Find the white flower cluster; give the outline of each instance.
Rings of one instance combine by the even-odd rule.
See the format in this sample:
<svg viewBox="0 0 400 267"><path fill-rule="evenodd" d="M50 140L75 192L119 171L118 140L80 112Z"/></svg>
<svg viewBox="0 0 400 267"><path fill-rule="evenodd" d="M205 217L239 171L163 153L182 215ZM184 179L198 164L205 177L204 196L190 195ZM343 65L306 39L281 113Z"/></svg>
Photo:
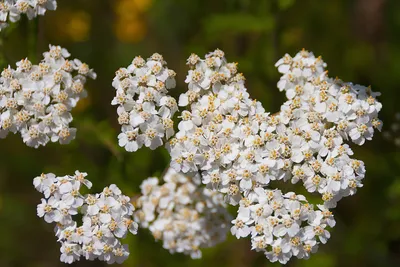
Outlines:
<svg viewBox="0 0 400 267"><path fill-rule="evenodd" d="M227 62L222 51L217 49L203 59L192 53L187 62L190 68L186 81L189 90L179 97L179 106L188 108L181 113L178 131L166 145L171 157L171 168L164 179L166 183L160 186L157 178L150 178L142 184L142 196L139 200L140 211L136 214L144 227L149 227L155 237L164 241L164 247L172 251L191 253L192 257L199 256L197 250L202 244L211 245L205 233L193 233L193 229L206 229L194 226L180 213L194 211L198 219L197 198L193 199L194 192L206 190L222 193L226 202L239 206L238 214L231 231L237 238L251 236L253 249L263 251L268 259L285 263L292 257L308 258L311 253L316 251L319 243L326 243L330 235L327 229L336 225L329 208L334 208L340 199L355 193L365 175L364 162L351 158L353 153L348 143L362 145L373 137L375 129L381 130L382 122L377 118L382 106L370 88L327 77L326 63L311 53L303 50L294 57L286 55L275 64L282 76L278 84L279 90L285 91L287 99L278 113L271 115L265 111L260 102L251 99L244 84L244 76L238 72L237 64ZM165 131L161 126L160 118L171 118L177 109L176 104L163 88L162 95L154 84L159 80L157 73L167 73L162 57L157 54L146 62L137 57L129 68L119 70L113 84L118 93L111 104L118 104L119 121L123 126L119 144L129 151L135 151L144 144L154 149L162 144ZM320 194L323 204L315 207L308 203L305 197L270 189L270 181L276 181L296 183L300 181L308 192ZM149 137L146 132L151 124L152 136L159 136L158 140ZM167 98L174 104L165 108L163 98ZM206 185L207 189L199 187L197 179ZM207 203L208 193L199 201ZM172 125L166 140L173 135ZM190 243L184 238L189 230ZM163 87L168 75L164 74ZM196 207L188 210L188 204ZM163 108L168 111L165 116ZM215 194L219 200L221 195Z"/></svg>
<svg viewBox="0 0 400 267"><path fill-rule="evenodd" d="M237 73L236 64L226 62L222 51L218 50L207 55L205 61L193 54L187 62L192 68L188 74L189 91L180 98L179 105L186 105L191 103L190 110L183 111L178 134L170 142L171 166L181 172L202 171L203 183L227 195L229 203L236 205L242 197L247 195L259 186L268 186L271 180L281 180L296 183L301 180L309 192L319 192L327 207L333 207L341 197L353 194L363 178L365 170L362 162L349 158L353 153L345 141L349 139L360 145L371 139L375 128L381 129L381 121L376 117L382 106L375 98L376 94L368 88L328 78L324 69L325 65L320 58L315 58L312 53L302 51L292 59L288 55L277 63L280 71L284 74L278 84L279 89L287 91L288 101L283 104L279 113L271 116L265 112L260 103L250 99L245 87L243 75Z"/></svg>
<svg viewBox="0 0 400 267"><path fill-rule="evenodd" d="M39 15L44 15L47 10L56 10L57 6L57 0L4 0L0 2L0 31L8 26L8 22L15 22L19 20L21 15L24 14L31 20Z"/></svg>
<svg viewBox="0 0 400 267"><path fill-rule="evenodd" d="M193 258L201 258L201 248L210 247L226 239L230 217L225 208L224 202L221 194L205 188L201 186L201 182L199 176L188 177L169 168L163 178L165 183L160 186L158 178L152 177L145 180L141 186L142 195L137 201L137 211L134 217L140 222L142 227L147 228L151 231L156 240L163 240L163 247L173 253L182 253L190 255Z"/></svg>
<svg viewBox="0 0 400 267"><path fill-rule="evenodd" d="M227 194L230 204L237 204L242 197L240 191L249 191L255 185L252 178L259 173L260 179L264 177L262 172L258 172L257 164L265 154L264 133L258 134L260 128L259 124L267 120L267 116L261 104L250 99L245 87L243 74L237 73L236 64L226 62L223 51L218 50L207 55L205 60L201 60L197 55L192 54L188 60L191 69L186 80L189 85L189 91L179 97L179 106L185 106L190 104L190 109L182 112L182 119L178 126L179 131L170 142L171 165L176 171L189 172L202 171L203 182L211 188Z"/></svg>
<svg viewBox="0 0 400 267"><path fill-rule="evenodd" d="M264 111L261 103L251 99L244 85L244 76L237 72L236 63L227 63L221 50L217 50L202 59L193 54L188 59L190 70L186 80L189 90L179 98L179 106L189 106L188 110L183 111L176 135L168 144L171 157L171 166L178 172L201 172L202 181L209 188L224 193L227 201L234 206L240 204L240 210L244 210L248 198L252 206L262 204L263 198L253 196L262 188L267 188L272 180L297 182L301 181L308 192L320 194L324 203L323 212L329 213L328 208L333 208L341 198L355 193L365 175L364 162L350 158L353 153L346 141L351 141L359 145L372 138L375 129L381 130L382 123L377 116L382 106L375 97L379 95L369 88L327 77L326 65L321 59L306 51L301 51L293 58L287 55L275 64L283 75L278 84L278 88L285 91L288 99L277 114L270 115ZM309 218L320 217L320 212L310 210L310 214L304 217L309 226L324 228L325 220ZM268 259L284 262L291 256L306 257L305 251L285 253L285 257L276 258L266 251ZM308 235L304 237L305 228L299 230L301 242L318 242ZM289 207L285 206L276 216L283 221L282 214L288 214ZM325 242L329 235L324 232L324 241L319 237L319 242ZM262 229L266 236L270 235L271 229ZM283 241L274 240L272 245ZM307 245L314 247L317 243ZM256 221L250 217L248 221Z"/></svg>
<svg viewBox="0 0 400 267"><path fill-rule="evenodd" d="M33 65L27 58L17 62L17 68L13 69L10 67L4 69L1 74L0 81L0 138L5 138L9 132L20 132L24 142L29 146L37 148L41 145L46 145L50 140L62 144L66 144L75 138L76 129L68 127L73 118L70 112L80 99L86 96L86 92L84 89L87 77L95 79L97 75L86 64L77 59L71 60L66 59L70 56L67 50L57 46L50 46L50 50L44 53L44 58L39 65Z"/></svg>
<svg viewBox="0 0 400 267"><path fill-rule="evenodd" d="M383 105L375 98L381 94L373 92L370 87L365 87L360 85L344 82L338 79L334 79L327 77L327 72L324 68L326 65L321 58L317 58L311 53L304 50L297 54L293 59L287 54L275 64L283 75L278 83L278 88L282 91L284 90L289 101L284 104L281 111L286 113L299 110L306 114L312 113L318 115L317 123L327 125L328 130L336 130L340 136L346 140L350 140L359 145L363 145L366 140L371 140L374 132L374 128L380 131L382 127L382 123L378 118L378 114ZM287 120L292 118L281 114L281 117ZM299 103L298 107L292 107ZM321 129L320 133L325 133ZM307 120L311 123L310 119Z"/></svg>
<svg viewBox="0 0 400 267"><path fill-rule="evenodd" d="M174 133L172 117L178 109L176 101L173 97L167 95L168 91L176 86L175 77L176 73L166 67L166 63L160 54L155 53L146 61L140 57L136 57L128 68L122 68L117 71L113 82L113 86L116 90L116 95L111 104L118 105L118 121L121 126L121 133L118 137L120 146L131 152L136 151L144 145L153 150L162 145L164 139L169 139Z"/></svg>
<svg viewBox="0 0 400 267"><path fill-rule="evenodd" d="M284 265L293 256L300 258L309 258L310 254L316 252L318 247L319 242L325 244L330 235L326 228L335 226L335 221L331 212L322 205L318 205L319 210L315 211L313 205L309 204L304 196L296 194L292 192L283 195L280 190L268 190L258 187L247 198L243 198L240 202L237 218L232 221L233 225L231 229L232 234L239 238L251 236L252 249L264 252L267 258L272 262L278 261Z"/></svg>
<svg viewBox="0 0 400 267"><path fill-rule="evenodd" d="M396 113L395 116L395 120L390 126L390 128L383 133L385 138L389 141L393 143L398 147L400 147L400 113Z"/></svg>
<svg viewBox="0 0 400 267"><path fill-rule="evenodd" d="M68 176L57 177L53 174L44 174L35 178L33 183L36 189L43 194L42 203L37 206L37 215L44 218L47 223L56 223L55 232L61 245L61 261L69 264L83 257L89 260L99 259L110 264L115 262L121 263L129 256L128 245L122 245L119 239L125 237L129 231L136 235L138 226L133 220L134 207L130 202L130 198L121 194L121 190L115 185L111 185L107 187L99 194L82 196L80 192L81 185L85 185L88 189L92 186L91 182L84 178L88 174L76 171L74 176ZM72 217L79 213L82 215L82 225L78 226L80 224Z"/></svg>

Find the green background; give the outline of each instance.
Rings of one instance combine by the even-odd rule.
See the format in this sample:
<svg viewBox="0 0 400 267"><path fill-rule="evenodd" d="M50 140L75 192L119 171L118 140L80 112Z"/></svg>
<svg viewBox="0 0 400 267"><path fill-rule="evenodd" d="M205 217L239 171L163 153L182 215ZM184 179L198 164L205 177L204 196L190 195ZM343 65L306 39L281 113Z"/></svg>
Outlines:
<svg viewBox="0 0 400 267"><path fill-rule="evenodd" d="M400 0L340 0L336 1L284 0L59 0L59 10L49 12L34 23L23 19L1 34L2 68L27 56L36 61L39 53L46 51L49 43L65 46L74 57L88 63L98 73L98 80L87 83L89 97L81 102L73 112L74 120L72 125L78 129L77 138L69 145L50 144L37 150L24 145L19 135L11 135L0 141L0 267L44 267L65 266L59 262L59 247L53 233L53 227L36 217L36 208L41 196L32 186L32 179L43 172L52 172L60 175L73 174L75 170L86 171L94 184L93 193L100 190L105 186L115 182L128 196L137 194L141 181L149 176L160 174L168 162L168 154L163 148L153 151L142 149L135 153L128 153L117 145L118 126L116 108L110 105L115 91L111 85L115 70L129 65L134 56L141 55L147 59L154 51L163 54L168 66L177 72L178 88L173 92L175 96L186 90L184 82L187 70L184 62L192 51L202 56L216 47L224 50L229 61L239 62L239 70L245 74L250 95L262 102L266 110L277 112L285 96L275 88L279 75L274 66L275 61L286 53L294 54L303 48L322 56L328 64L330 76L338 76L344 80L372 86L373 90L382 92L380 99L384 106L381 116L384 122L384 130L388 130L400 108ZM364 161L368 170L363 186L355 196L342 200L334 211L337 222L328 244L320 246L319 252L308 261L293 259L287 266L331 267L336 266L400 266L400 184L399 175L400 155L396 147L377 133L372 141L361 147L354 147L355 157ZM231 267L254 266L280 266L268 262L263 254L251 251L249 239L237 240L230 236L226 242L203 251L203 260L194 260L182 255L171 255L143 228L138 235L127 238L132 253L123 266L227 266ZM103 263L82 261L72 266L103 266Z"/></svg>

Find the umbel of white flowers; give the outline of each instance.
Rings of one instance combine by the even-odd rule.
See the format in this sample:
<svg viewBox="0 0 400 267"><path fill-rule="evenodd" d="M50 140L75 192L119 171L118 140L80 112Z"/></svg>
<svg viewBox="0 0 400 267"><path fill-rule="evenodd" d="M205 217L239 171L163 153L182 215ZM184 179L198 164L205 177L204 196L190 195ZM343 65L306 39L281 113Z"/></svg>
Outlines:
<svg viewBox="0 0 400 267"><path fill-rule="evenodd" d="M28 146L37 148L41 145L45 145L50 141L62 144L68 144L71 140L75 138L76 129L68 127L73 118L70 112L76 105L79 100L87 94L84 88L87 78L96 79L96 74L86 64L77 59L71 60L68 59L70 55L67 50L58 46L50 46L50 51L43 53L44 59L37 65L33 65L27 58L17 62L17 69L10 68L10 66L2 71L0 79L0 138L5 138L9 132L17 133L21 133L23 140Z"/></svg>
<svg viewBox="0 0 400 267"><path fill-rule="evenodd" d="M56 10L57 6L57 0L4 0L0 2L0 31L8 26L8 22L15 22L19 20L22 14L24 14L31 20L39 15L44 15L47 10Z"/></svg>
<svg viewBox="0 0 400 267"><path fill-rule="evenodd" d="M121 244L120 239L125 238L128 232L136 235L138 225L133 219L134 206L130 203L130 198L122 194L120 189L114 184L104 188L102 192L98 194L81 195L80 190L82 185L91 188L92 183L85 178L88 174L76 171L74 175L69 175L58 177L51 173L42 175L34 179L33 183L36 189L45 196L37 207L37 215L44 218L47 223L55 223L55 234L61 244L61 254L60 261L71 264L83 257L87 260L93 260L98 259L106 262L110 264L115 263L121 263L128 257L129 253L128 246ZM73 217L79 213L82 215L82 224L76 221Z"/></svg>
<svg viewBox="0 0 400 267"><path fill-rule="evenodd" d="M203 59L192 53L187 62L190 68L186 81L189 90L179 97L179 106L188 108L181 112L177 133L169 139L173 132L171 123L163 124L165 118L169 123L176 110L175 102L167 94L167 89L173 88L172 76L161 56L155 53L147 62L137 56L130 67L118 70L113 85L118 93L111 104L118 104L119 122L122 126L122 132L119 136L119 144L128 151L135 151L144 145L153 149L165 143L171 157L171 166L177 173L201 173L202 183L210 189L220 192L228 203L239 206L237 218L233 222L232 233L238 238L250 236L253 249L264 252L267 259L285 264L291 257L306 258L317 249L318 243L325 243L330 235L326 229L335 225L330 208L334 208L341 198L354 194L361 185L365 174L364 162L352 158L353 153L349 144L363 145L366 140L371 140L375 129L381 130L382 122L377 118L382 106L371 88L346 82L328 77L325 63L310 52L303 50L294 57L286 55L275 64L282 76L278 84L279 91L285 91L287 99L277 114L266 113L261 103L250 98L244 83L245 79L237 70L237 63L227 63L222 50L216 50ZM305 198L292 192L284 194L280 190L268 188L273 180L296 183L301 182L308 192L320 194L322 203L315 209Z"/></svg>
<svg viewBox="0 0 400 267"><path fill-rule="evenodd" d="M121 133L118 137L120 146L131 152L136 151L144 145L153 149L157 148L163 144L163 140L168 139L174 134L173 123L171 119L174 115L178 108L176 101L173 97L167 95L169 89L174 88L176 84L175 79L176 72L167 68L162 56L156 53L151 56L147 61L140 57L136 57L127 69L122 68L117 71L113 83L113 85L116 90L116 95L111 104L118 105L118 121L121 126Z"/></svg>
<svg viewBox="0 0 400 267"><path fill-rule="evenodd" d="M161 186L159 183L159 179L155 177L151 177L143 181L141 185L141 191L142 195L136 202L136 208L135 217L143 229L148 227L156 240L162 240L164 248L169 250L170 253L182 253L190 255L193 258L201 258L201 248L211 247L225 240L229 228L229 224L231 217L227 211L222 195L214 191L201 186L201 180L199 175L189 176L178 173L173 168L169 168L162 178L164 182Z"/></svg>

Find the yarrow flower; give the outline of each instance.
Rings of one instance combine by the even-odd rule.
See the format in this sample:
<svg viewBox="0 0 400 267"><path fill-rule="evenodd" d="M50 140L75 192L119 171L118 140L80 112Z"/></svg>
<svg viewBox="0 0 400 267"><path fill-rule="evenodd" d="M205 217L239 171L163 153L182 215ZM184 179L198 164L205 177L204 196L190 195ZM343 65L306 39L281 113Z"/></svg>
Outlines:
<svg viewBox="0 0 400 267"><path fill-rule="evenodd" d="M128 152L133 152L144 146L149 147L153 150L162 145L165 139L170 138L174 133L172 117L178 109L176 101L173 97L167 95L168 91L175 87L175 72L167 68L162 56L156 53L151 56L147 61L140 57L136 57L128 68L122 68L117 71L113 82L113 86L116 90L116 95L110 104L117 105L118 121L121 126L121 133L118 137L120 146L125 148Z"/></svg>
<svg viewBox="0 0 400 267"><path fill-rule="evenodd" d="M45 15L47 10L56 10L57 6L57 0L6 0L0 2L0 31L8 26L10 22L16 22L20 19L21 15L26 15L30 21L31 20L40 15Z"/></svg>
<svg viewBox="0 0 400 267"><path fill-rule="evenodd" d="M69 126L73 118L70 112L81 98L86 96L86 92L84 88L87 78L95 79L96 75L94 71L90 69L88 65L77 59L71 60L68 59L70 55L67 50L58 46L50 46L50 50L44 53L44 59L37 65L33 65L27 58L17 62L17 69L10 68L10 66L2 71L0 79L0 138L5 138L9 132L20 133L24 142L29 146L37 148L41 145L44 146L50 141L62 144L67 144L75 138L76 129Z"/></svg>
<svg viewBox="0 0 400 267"><path fill-rule="evenodd" d="M226 210L224 202L221 194L200 186L201 181L198 175L187 176L176 172L170 167L163 177L163 184L159 184L159 179L155 177L151 177L143 181L141 188L142 195L137 201L137 210L135 216L143 228L149 228L155 239L163 241L163 247L173 253L182 253L190 255L193 258L201 258L201 248L210 247L225 240L229 224L230 216Z"/></svg>
<svg viewBox="0 0 400 267"><path fill-rule="evenodd" d="M193 54L188 60L190 70L187 79L189 91L181 96L179 104L190 108L182 112L182 120L178 126L179 130L169 144L169 149L172 159L171 165L175 170L184 172L201 171L204 184L226 195L226 200L236 206L241 199L253 192L255 188L268 186L271 180L290 181L294 183L301 181L308 191L320 193L326 207L335 207L337 201L345 196L354 194L357 187L361 187L365 172L364 164L360 161L351 158L353 153L346 141L351 141L360 145L372 138L374 129L381 130L381 121L376 117L382 106L375 97L380 94L372 92L369 88L326 77L325 64L320 58L315 58L312 53L302 51L293 58L287 55L276 64L283 75L277 87L285 91L288 99L281 107L281 111L273 115L265 112L260 102L251 99L244 85L244 78L237 70L237 64L226 62L222 51L216 50L203 60Z"/></svg>
<svg viewBox="0 0 400 267"><path fill-rule="evenodd" d="M233 222L232 233L239 238L251 235L253 249L262 250L269 260L285 263L293 256L300 258L308 258L309 254L316 251L318 243L325 243L330 235L325 228L335 226L330 214L328 221L321 217L322 213L331 214L329 209L334 208L340 199L355 193L365 175L364 162L352 158L353 153L349 145L351 141L359 146L372 139L375 129L381 130L382 123L377 116L383 105L375 98L380 95L367 87L329 78L325 70L326 64L311 53L303 50L293 58L287 55L275 64L283 75L278 83L278 89L285 92L288 100L281 106L280 112L271 115L265 111L260 102L251 99L245 87L243 74L238 73L237 64L227 62L221 49L206 55L205 60L194 54L187 60L190 70L186 80L189 90L179 97L179 106L188 108L182 112L177 134L166 144L171 156L171 167L182 173L200 172L204 185L225 195L225 200L232 205L239 205L238 216ZM275 180L294 183L301 182L308 192L320 194L322 204L315 211L304 197L292 200L278 190L270 190L270 182ZM261 225L257 225L259 215L254 215L254 207L268 209L262 216ZM292 218L292 208L301 210L301 218ZM277 195L277 200L265 200L268 194Z"/></svg>
<svg viewBox="0 0 400 267"><path fill-rule="evenodd" d="M144 145L154 149L166 141L165 145L171 157L170 167L182 178L182 186L195 188L190 192L197 190L212 190L220 200L222 196L226 202L238 207L237 217L232 222L231 233L238 238L251 237L252 249L263 252L270 261L285 264L291 257L306 258L316 251L320 243L325 244L330 236L328 230L336 225L331 210L341 198L355 194L365 176L365 167L363 162L354 158L350 143L362 145L373 137L375 130L381 130L383 122L377 117L383 105L375 98L380 95L367 87L331 78L327 75L326 64L310 52L302 50L293 57L286 55L275 64L282 76L277 85L278 89L285 92L287 99L278 113L272 115L265 111L261 103L252 99L246 89L244 76L238 72L237 63L228 63L222 50L217 49L203 59L193 53L186 62L190 69L186 79L188 90L179 97L178 105L184 109L179 116L178 131L174 136L171 123L170 134L166 136L160 124L160 118L164 118L161 98L168 97L166 89L161 96L155 94L154 83L159 79L156 72L152 72L154 61L159 62L157 69L167 69L161 56L157 54L147 61L137 57L129 68L119 70L113 84L118 93L111 104L118 104L119 121L123 128L119 137L120 145L131 151L135 151ZM173 194L179 186L167 174L164 185L159 186L157 178L150 178L141 184L143 196L138 201L141 210L136 214L144 227L149 227L156 239L162 239L166 248L173 252L193 253L186 241L181 244L182 233L191 223L180 229L175 218L179 200L186 201L185 197L178 197ZM307 191L320 195L320 203L314 208L304 196L271 188L271 181L301 183ZM168 113L170 119L177 109L175 101ZM152 129L153 139L146 135L147 129ZM198 183L199 178L206 188L202 188ZM204 232L198 236L207 236Z"/></svg>
<svg viewBox="0 0 400 267"><path fill-rule="evenodd" d="M115 263L122 263L129 255L128 245L122 245L120 239L125 238L128 233L136 234L138 226L133 217L134 207L130 202L130 198L122 194L121 190L114 184L104 188L102 192L94 195L90 194L84 196L79 192L82 185L91 188L92 184L85 178L88 174L76 171L74 175L69 175L58 177L51 173L42 175L34 179L33 183L38 192L45 194L37 208L37 215L42 218L48 223L55 223L55 234L61 244L61 252L60 261L66 263L70 264L78 260L82 257L88 260L93 260L98 259L109 264ZM82 214L82 224L78 223L73 217L78 214Z"/></svg>
<svg viewBox="0 0 400 267"><path fill-rule="evenodd" d="M335 225L335 221L331 212L322 205L318 205L318 209L315 211L313 205L309 204L304 196L296 194L292 192L284 194L279 190L271 190L258 187L247 198L243 198L240 202L237 218L231 222L233 225L231 229L232 234L239 238L250 236L252 244L252 249L264 252L267 258L272 262L278 261L284 265L293 256L300 258L309 258L310 254L316 252L319 243L325 244L331 235L327 230Z"/></svg>

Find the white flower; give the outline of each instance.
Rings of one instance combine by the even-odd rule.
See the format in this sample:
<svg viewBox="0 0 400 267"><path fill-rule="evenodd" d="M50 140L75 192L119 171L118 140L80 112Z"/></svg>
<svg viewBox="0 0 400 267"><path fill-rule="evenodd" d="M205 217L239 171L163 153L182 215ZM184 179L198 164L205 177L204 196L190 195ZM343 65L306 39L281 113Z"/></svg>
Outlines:
<svg viewBox="0 0 400 267"><path fill-rule="evenodd" d="M100 221L105 224L110 222L112 218L111 214L110 214L112 210L117 203L117 201L112 197L108 197L106 198L100 198L96 205L97 205L100 212Z"/></svg>
<svg viewBox="0 0 400 267"><path fill-rule="evenodd" d="M283 239L279 238L272 243L272 250L265 253L266 257L272 262L274 262L278 261L282 264L286 264L291 257L292 255L290 248L291 250L291 248L287 239Z"/></svg>
<svg viewBox="0 0 400 267"><path fill-rule="evenodd" d="M151 119L148 123L140 125L140 129L142 133L143 131L144 144L147 148L148 147L153 150L162 145L163 144L163 140L162 139L164 135L164 131L165 131L164 127L157 117L156 119Z"/></svg>
<svg viewBox="0 0 400 267"><path fill-rule="evenodd" d="M78 245L74 244L70 244L66 242L64 242L63 244L62 242L62 247L60 248L60 252L62 253L60 257L60 261L66 263L70 264L74 262L75 261L79 260L80 256L80 250Z"/></svg>
<svg viewBox="0 0 400 267"><path fill-rule="evenodd" d="M42 199L42 203L38 205L37 210L37 215L40 217L44 217L44 219L47 223L58 222L61 220L61 212L57 209L59 205L59 203L54 197L50 197L48 200L44 199Z"/></svg>
<svg viewBox="0 0 400 267"><path fill-rule="evenodd" d="M73 179L75 179L79 184L83 184L84 185L89 189L92 187L92 183L88 180L84 178L88 175L87 174L86 172L81 172L77 170L76 172L75 170L75 176L74 174Z"/></svg>
<svg viewBox="0 0 400 267"><path fill-rule="evenodd" d="M238 217L235 219L231 221L233 225L231 229L231 233L237 237L235 238L239 238L246 237L251 233L251 228L248 226L254 222L250 220L249 211L250 210L246 210L241 212L239 208Z"/></svg>
<svg viewBox="0 0 400 267"><path fill-rule="evenodd" d="M283 215L282 217L282 221L283 223L274 228L274 234L277 236L283 236L287 234L291 237L295 236L299 231L300 230L300 226L292 219L290 215Z"/></svg>
<svg viewBox="0 0 400 267"><path fill-rule="evenodd" d="M138 134L139 130L138 128L134 129L132 126L128 126L123 128L123 132L118 135L119 142L118 142L121 147L125 147L125 149L129 152L134 152L141 148L144 143L144 136Z"/></svg>
<svg viewBox="0 0 400 267"><path fill-rule="evenodd" d="M33 181L33 185L34 185L36 190L42 193L52 185L55 181L56 176L54 174L50 173L48 174L42 174L34 179ZM49 197L48 195L44 197Z"/></svg>

